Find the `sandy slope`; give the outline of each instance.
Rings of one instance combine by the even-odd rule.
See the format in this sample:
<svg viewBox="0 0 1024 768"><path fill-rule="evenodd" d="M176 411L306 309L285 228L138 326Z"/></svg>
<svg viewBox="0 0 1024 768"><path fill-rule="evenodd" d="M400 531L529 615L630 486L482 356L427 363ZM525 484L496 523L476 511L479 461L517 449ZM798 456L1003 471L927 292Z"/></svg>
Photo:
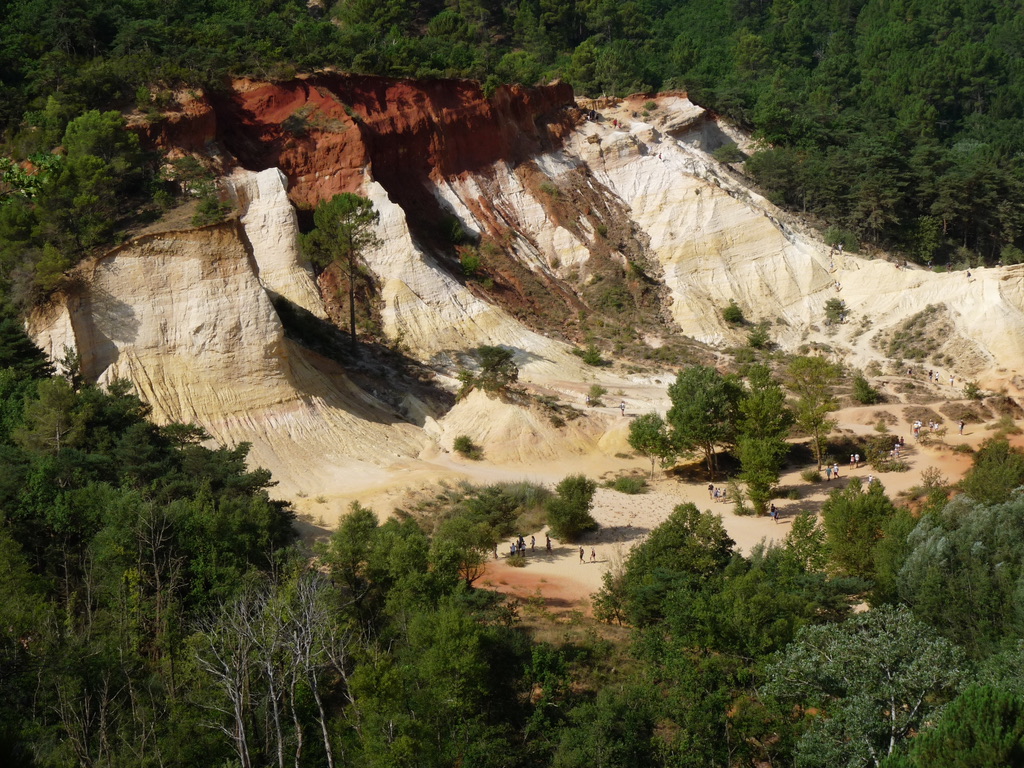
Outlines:
<svg viewBox="0 0 1024 768"><path fill-rule="evenodd" d="M524 568L512 568L504 562L510 540L499 547L500 558L490 563L481 583L524 599L542 596L549 610L589 610L589 596L601 587L602 574L622 563L631 548L640 542L681 503L694 502L700 509L719 514L738 551L749 553L757 544L783 541L795 516L804 511L818 512L830 492L857 477L863 482L872 474L893 498L921 483L921 472L936 466L951 483L957 481L971 464L968 456L951 452L950 447L960 442L976 447L993 433L983 424L969 424L961 438L954 423L942 419L948 430L944 445L916 445L903 414L906 403L850 408L838 412L840 431L864 436L874 434L879 412L892 413L900 420L890 431L906 438L905 456L911 468L908 472L879 474L865 465L851 471L847 460L840 462L840 480L809 485L799 477L803 467L790 469L781 479L780 487L798 489L800 499L779 499L780 520L735 515L732 503L711 501L705 480L685 482L658 474L650 493L629 496L601 487L596 494L593 514L602 527L576 545L553 541L550 554L544 548L546 528L522 532L528 542L535 535L538 544ZM646 471L646 460L623 457L627 421L611 407L592 417L605 428L604 443L609 449L566 455L540 462L491 461L469 462L442 452L417 468L399 469L373 487L318 502L309 498L297 500L300 512L331 527L352 500L358 499L384 516L408 502L411 494L440 481L452 482L463 479L479 484L523 479L552 486L568 474L581 473L600 481L627 471ZM645 394L653 400L659 389L652 386ZM941 401L928 406L936 410L945 403ZM584 547L584 562L580 563L579 548ZM638 391L631 404L641 403ZM636 415L639 411L635 407L626 413Z"/></svg>

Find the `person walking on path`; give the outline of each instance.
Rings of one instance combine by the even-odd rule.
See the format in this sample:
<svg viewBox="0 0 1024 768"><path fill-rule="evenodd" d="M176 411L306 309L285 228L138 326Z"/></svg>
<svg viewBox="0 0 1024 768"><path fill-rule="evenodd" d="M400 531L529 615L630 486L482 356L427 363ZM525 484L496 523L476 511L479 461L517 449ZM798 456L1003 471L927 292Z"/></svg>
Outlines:
<svg viewBox="0 0 1024 768"><path fill-rule="evenodd" d="M964 425L965 427L965 422L962 418L959 422L959 434L963 436Z"/></svg>
<svg viewBox="0 0 1024 768"><path fill-rule="evenodd" d="M585 553L584 548L580 545L579 552L580 563L583 564L585 561L584 556L585 558Z"/></svg>
<svg viewBox="0 0 1024 768"><path fill-rule="evenodd" d="M619 406L621 414L624 418L626 405L624 401L620 401L620 405Z"/></svg>
<svg viewBox="0 0 1024 768"><path fill-rule="evenodd" d="M840 475L839 474L839 467L838 463L834 463L832 468L833 472L833 476L835 479L839 479Z"/></svg>
<svg viewBox="0 0 1024 768"><path fill-rule="evenodd" d="M827 464L825 468L826 476L826 481L830 481L832 477L832 467L828 465Z"/></svg>
<svg viewBox="0 0 1024 768"><path fill-rule="evenodd" d="M531 535L530 547L531 551L535 550L535 536Z"/></svg>
<svg viewBox="0 0 1024 768"><path fill-rule="evenodd" d="M596 549L592 547L591 551L590 562L595 564L596 560Z"/></svg>
<svg viewBox="0 0 1024 768"><path fill-rule="evenodd" d="M855 457L855 468L859 468L860 457L859 454L855 454L854 459Z"/></svg>

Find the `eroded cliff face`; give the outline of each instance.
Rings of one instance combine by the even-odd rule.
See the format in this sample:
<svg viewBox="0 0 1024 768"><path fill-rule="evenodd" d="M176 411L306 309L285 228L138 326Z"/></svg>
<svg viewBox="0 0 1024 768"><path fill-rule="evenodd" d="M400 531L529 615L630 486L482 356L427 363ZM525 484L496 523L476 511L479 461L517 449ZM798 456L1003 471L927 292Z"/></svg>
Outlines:
<svg viewBox="0 0 1024 768"><path fill-rule="evenodd" d="M84 376L102 383L118 378L130 379L158 422L180 421L201 424L219 444L253 443L251 461L272 470L286 493L296 493L313 476L319 489L345 487L347 472L370 479L398 460L417 455L425 444L421 433L393 409L353 384L342 370L287 339L253 255L243 224L235 221L194 230L141 237L78 269L72 288L30 319L30 333L53 359L62 358L65 347L80 351Z"/></svg>
<svg viewBox="0 0 1024 768"><path fill-rule="evenodd" d="M236 205L237 220L203 229L143 236L78 269L71 288L30 321L34 337L56 359L67 345L81 352L85 375L100 381L129 377L160 420L197 421L222 443L253 442L253 461L270 468L286 490L351 491L399 468L437 459L457 435L473 430L493 457L512 462L542 461L570 452L604 450L607 417L590 413L567 426L554 426L545 414L475 396L444 414L396 387L386 374L360 373L361 387L340 367L287 338L273 301L282 298L320 320L331 316L322 299L340 286L317 282L299 250L297 210L346 190L367 195L379 213L380 247L363 255L377 291L384 336L412 357L435 366L443 383L481 343L513 348L524 380L542 392L580 403L591 381L627 391L644 410L663 405L665 377L625 377L584 366L563 338L580 339L585 325L601 320L602 301L635 302L629 334L655 344L681 333L715 346L743 342L745 334L724 324L720 309L734 299L751 321L765 320L772 340L787 350L818 341L857 366L877 360L886 335L929 305L941 307L942 347L954 373L993 387L1011 381L1024 360L1024 267L941 274L835 253L749 188L745 180L707 154L728 139L744 141L679 94L661 96L646 118L642 99L608 107L599 120L583 120L564 85L535 90L503 89L487 100L474 84L410 82L323 74L286 84L235 83L234 93L193 112L195 132L184 117L156 137L184 153L202 145L235 170L224 181ZM462 278L446 228L454 222L477 244L490 285ZM825 302L834 296L847 302L848 323L825 328Z"/></svg>

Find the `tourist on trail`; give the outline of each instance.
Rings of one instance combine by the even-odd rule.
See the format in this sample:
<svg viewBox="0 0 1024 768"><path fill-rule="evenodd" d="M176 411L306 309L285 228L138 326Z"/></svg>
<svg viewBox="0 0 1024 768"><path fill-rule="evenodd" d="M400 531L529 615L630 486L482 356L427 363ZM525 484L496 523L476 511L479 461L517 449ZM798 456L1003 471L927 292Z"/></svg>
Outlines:
<svg viewBox="0 0 1024 768"><path fill-rule="evenodd" d="M624 401L620 401L619 407L622 415L624 418L626 405Z"/></svg>
<svg viewBox="0 0 1024 768"><path fill-rule="evenodd" d="M839 474L839 467L838 463L834 463L833 466L833 475L835 479L839 479L840 475Z"/></svg>
<svg viewBox="0 0 1024 768"><path fill-rule="evenodd" d="M709 499L713 499L714 497L715 486L713 484L709 483L708 488L709 495Z"/></svg>
<svg viewBox="0 0 1024 768"><path fill-rule="evenodd" d="M591 563L595 563L596 561L596 549L592 547L590 559Z"/></svg>
<svg viewBox="0 0 1024 768"><path fill-rule="evenodd" d="M584 556L585 558L585 553L584 548L580 545L579 552L579 556L580 562L582 565L585 561Z"/></svg>
<svg viewBox="0 0 1024 768"><path fill-rule="evenodd" d="M830 481L832 477L832 467L827 465L826 465L825 469L826 475L826 481Z"/></svg>
<svg viewBox="0 0 1024 768"><path fill-rule="evenodd" d="M860 457L859 454L855 454L855 468L859 468Z"/></svg>
<svg viewBox="0 0 1024 768"><path fill-rule="evenodd" d="M548 552L551 552L552 550L551 540L549 536L546 536L546 548Z"/></svg>
<svg viewBox="0 0 1024 768"><path fill-rule="evenodd" d="M851 453L850 458L850 465L851 469L855 468L855 455Z"/></svg>
<svg viewBox="0 0 1024 768"><path fill-rule="evenodd" d="M959 422L959 434L963 436L964 425L965 427L965 422L962 418Z"/></svg>
<svg viewBox="0 0 1024 768"><path fill-rule="evenodd" d="M531 551L536 549L535 548L535 536L531 535L530 546Z"/></svg>

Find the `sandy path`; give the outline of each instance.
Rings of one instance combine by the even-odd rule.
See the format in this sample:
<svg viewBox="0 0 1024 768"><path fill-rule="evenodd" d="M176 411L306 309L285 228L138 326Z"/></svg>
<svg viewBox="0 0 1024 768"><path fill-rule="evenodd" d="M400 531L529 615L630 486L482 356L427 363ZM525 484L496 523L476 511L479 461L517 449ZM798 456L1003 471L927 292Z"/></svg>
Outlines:
<svg viewBox="0 0 1024 768"><path fill-rule="evenodd" d="M641 541L681 503L694 502L700 509L719 514L738 551L748 553L759 543L781 542L789 532L792 519L802 511L819 512L829 493L856 477L865 482L870 475L883 484L891 499L921 483L921 474L927 467L937 467L950 482L956 482L970 466L970 456L951 452L948 447L961 442L976 447L993 434L981 424L967 425L963 437L957 434L956 425L944 419L948 432L945 447L917 445L903 416L905 403L850 408L837 412L839 431L860 436L874 436L879 412L893 413L900 422L890 428L894 438L902 433L906 440L904 456L910 467L909 472L880 474L867 466L851 469L847 458L839 457L840 479L810 485L800 478L801 467L785 473L779 484L784 489L796 489L799 499L776 499L780 520L735 515L733 503L710 500L706 481L685 482L659 474L648 493L631 496L599 487L592 512L601 528L573 545L552 540L552 552L545 551L545 529L521 532L528 542L533 535L537 547L528 555L526 567L514 568L505 563L511 540L499 544L499 558L489 563L481 583L527 600L541 595L547 608L557 611L578 610L589 612L589 596L601 587L603 574L624 561L632 547ZM413 461L391 468L388 479L355 485L351 496L297 500L298 510L331 527L353 499L386 516L409 501L410 495L440 482L464 480L477 484L524 480L553 486L566 475L580 473L600 481L628 471L648 471L648 461L597 453L588 455L572 455L558 461L508 465L466 461L450 454L433 455L430 461ZM656 399L655 386L630 393L626 405L632 413L645 412ZM625 423L615 419L608 430L613 442L624 448ZM584 548L584 561L580 562L579 547ZM936 411L943 403L929 405Z"/></svg>

